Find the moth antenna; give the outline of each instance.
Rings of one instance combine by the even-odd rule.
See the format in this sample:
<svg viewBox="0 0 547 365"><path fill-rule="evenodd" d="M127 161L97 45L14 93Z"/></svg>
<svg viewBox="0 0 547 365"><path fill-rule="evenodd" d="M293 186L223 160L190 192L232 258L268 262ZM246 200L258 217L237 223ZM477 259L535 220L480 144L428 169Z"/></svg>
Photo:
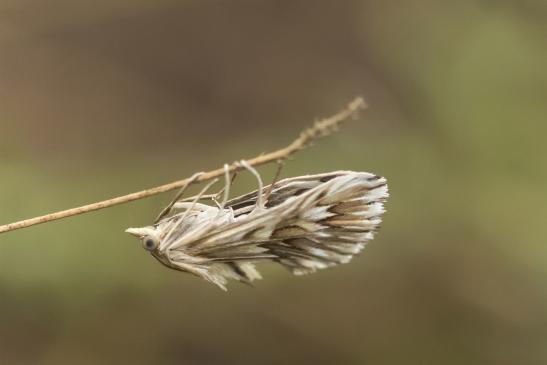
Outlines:
<svg viewBox="0 0 547 365"><path fill-rule="evenodd" d="M240 164L244 167L255 176L258 182L258 191L257 198L256 207L262 209L264 208L263 197L263 183L261 178L259 174L256 169L255 169L244 160L240 160Z"/></svg>

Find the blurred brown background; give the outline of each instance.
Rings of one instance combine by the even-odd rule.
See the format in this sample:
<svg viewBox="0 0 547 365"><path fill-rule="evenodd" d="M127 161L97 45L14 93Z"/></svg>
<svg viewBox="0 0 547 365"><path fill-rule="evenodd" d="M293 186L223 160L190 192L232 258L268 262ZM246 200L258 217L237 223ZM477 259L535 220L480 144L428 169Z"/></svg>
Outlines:
<svg viewBox="0 0 547 365"><path fill-rule="evenodd" d="M356 95L364 95L371 108L331 138L296 156L283 171L284 176L348 169L376 172L389 178L391 193L383 228L363 254L348 265L297 278L276 266L261 267L265 277L253 289L232 282L228 293L188 275L164 269L122 230L149 223L169 199L170 194L0 236L0 364L9 364L463 364L547 364L547 213L545 124L547 113L547 7L544 1L265 1L133 0L67 1L1 0L0 11L0 222L4 223L86 203L170 181L284 145L313 120L336 112ZM254 180L247 175L236 181L235 194L254 188ZM261 168L266 181L272 177L273 167Z"/></svg>

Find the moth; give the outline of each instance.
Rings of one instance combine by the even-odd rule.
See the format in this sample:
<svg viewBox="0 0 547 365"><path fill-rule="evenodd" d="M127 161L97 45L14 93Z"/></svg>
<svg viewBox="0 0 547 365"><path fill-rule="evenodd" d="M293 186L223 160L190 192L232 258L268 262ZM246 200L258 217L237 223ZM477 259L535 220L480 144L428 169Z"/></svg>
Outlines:
<svg viewBox="0 0 547 365"><path fill-rule="evenodd" d="M139 228L128 228L127 232L141 239L143 247L160 262L169 268L193 274L226 290L227 279L233 279L248 284L262 277L255 267L258 262L267 261L279 263L296 275L309 274L321 269L349 262L373 237L381 221L388 190L385 178L366 172L340 171L287 178L264 187L259 173L244 161L240 161L242 165L257 177L258 190L229 200L230 175L225 164L225 184L223 201L219 202L213 198L214 205L199 203L210 184L196 197L172 202L166 216L150 226Z"/></svg>

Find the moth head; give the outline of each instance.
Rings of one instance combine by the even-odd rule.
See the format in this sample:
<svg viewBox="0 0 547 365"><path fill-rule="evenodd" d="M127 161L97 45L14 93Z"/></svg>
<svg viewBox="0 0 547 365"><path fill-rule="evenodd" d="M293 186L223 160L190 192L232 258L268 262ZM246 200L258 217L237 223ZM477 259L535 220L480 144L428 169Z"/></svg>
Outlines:
<svg viewBox="0 0 547 365"><path fill-rule="evenodd" d="M160 241L155 229L152 227L145 227L141 228L130 228L125 231L126 232L140 238L144 249L148 251L154 251L159 245Z"/></svg>

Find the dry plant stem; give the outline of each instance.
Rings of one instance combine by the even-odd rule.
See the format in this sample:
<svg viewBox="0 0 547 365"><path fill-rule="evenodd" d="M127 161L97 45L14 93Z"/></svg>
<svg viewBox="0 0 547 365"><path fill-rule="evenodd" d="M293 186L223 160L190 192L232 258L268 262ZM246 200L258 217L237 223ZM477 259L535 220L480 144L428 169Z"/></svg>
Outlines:
<svg viewBox="0 0 547 365"><path fill-rule="evenodd" d="M94 211L141 199L180 188L184 186L210 180L221 176L225 173L223 167L215 170L202 173L195 179L188 178L126 195L70 209L49 214L0 226L0 233L2 233L69 217ZM281 149L246 160L250 166L257 166L276 161L281 161L298 151L310 145L310 143L317 139L328 135L337 129L340 124L355 115L358 110L366 108L366 104L363 99L359 97L352 101L345 109L330 117L316 122L312 127L303 131L298 138L289 145ZM233 173L244 168L237 162L229 165L229 172Z"/></svg>

